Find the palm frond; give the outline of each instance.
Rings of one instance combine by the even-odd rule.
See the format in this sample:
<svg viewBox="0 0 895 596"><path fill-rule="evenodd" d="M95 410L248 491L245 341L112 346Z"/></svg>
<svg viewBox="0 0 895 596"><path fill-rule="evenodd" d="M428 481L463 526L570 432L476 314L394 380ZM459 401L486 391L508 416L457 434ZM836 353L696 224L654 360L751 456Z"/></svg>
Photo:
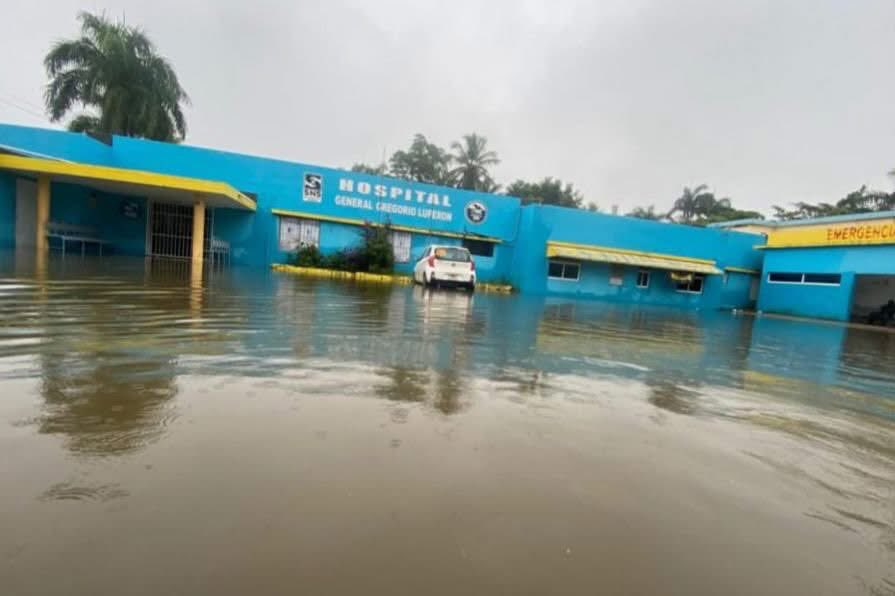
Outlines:
<svg viewBox="0 0 895 596"><path fill-rule="evenodd" d="M75 132L100 132L100 119L95 116L88 114L79 114L67 124L68 131Z"/></svg>

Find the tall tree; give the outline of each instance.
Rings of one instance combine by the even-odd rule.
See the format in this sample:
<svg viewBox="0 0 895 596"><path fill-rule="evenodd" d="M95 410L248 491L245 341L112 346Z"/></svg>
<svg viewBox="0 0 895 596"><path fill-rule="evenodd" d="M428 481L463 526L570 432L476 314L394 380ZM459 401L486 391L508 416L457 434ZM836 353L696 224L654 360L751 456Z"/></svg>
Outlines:
<svg viewBox="0 0 895 596"><path fill-rule="evenodd" d="M672 208L665 217L669 219L675 219L675 214L679 223L692 223L696 218L699 212L700 206L705 204L706 200L705 195L709 194L707 185L703 184L693 188L685 187L680 197L674 201Z"/></svg>
<svg viewBox="0 0 895 596"><path fill-rule="evenodd" d="M859 189L851 192L834 204L821 202L816 204L804 202L797 202L792 204L792 210L779 206L773 206L776 218L783 220L790 220L872 212L886 211L895 209L895 193L888 193L881 191L870 190L863 184Z"/></svg>
<svg viewBox="0 0 895 596"><path fill-rule="evenodd" d="M523 205L535 203L574 208L581 208L584 200L580 192L574 188L571 183L563 184L561 180L546 176L541 182L529 182L518 180L506 187L506 194L520 198Z"/></svg>
<svg viewBox="0 0 895 596"><path fill-rule="evenodd" d="M396 151L389 160L390 174L394 177L412 181L443 185L448 182L448 173L450 157L444 149L428 141L424 135L418 133L414 137L410 147L406 150Z"/></svg>
<svg viewBox="0 0 895 596"><path fill-rule="evenodd" d="M636 207L626 215L629 217L650 220L660 220L663 216L656 212L654 205L651 205L646 208L640 207Z"/></svg>
<svg viewBox="0 0 895 596"><path fill-rule="evenodd" d="M490 173L489 168L501 163L495 151L487 150L487 138L473 133L463 136L463 142L454 142L451 146L453 153L451 157L455 167L449 171L449 182L459 188L482 191L495 187L495 182Z"/></svg>
<svg viewBox="0 0 895 596"><path fill-rule="evenodd" d="M159 55L149 38L139 29L86 12L81 12L78 17L81 23L80 38L56 42L45 57L44 64L49 80L45 93L46 107L52 121L61 121L78 103L88 110L73 117L68 124L70 130L123 135L172 142L181 141L185 136L187 127L182 108L189 100L170 63Z"/></svg>
<svg viewBox="0 0 895 596"><path fill-rule="evenodd" d="M349 171L379 176L388 175L388 168L385 163L379 164L378 167L363 163L354 163Z"/></svg>
<svg viewBox="0 0 895 596"><path fill-rule="evenodd" d="M743 219L765 219L760 212L736 209L729 198L716 198L706 185L700 185L694 188L685 187L681 195L674 203L672 208L665 217L670 220L686 224L702 226L713 223Z"/></svg>

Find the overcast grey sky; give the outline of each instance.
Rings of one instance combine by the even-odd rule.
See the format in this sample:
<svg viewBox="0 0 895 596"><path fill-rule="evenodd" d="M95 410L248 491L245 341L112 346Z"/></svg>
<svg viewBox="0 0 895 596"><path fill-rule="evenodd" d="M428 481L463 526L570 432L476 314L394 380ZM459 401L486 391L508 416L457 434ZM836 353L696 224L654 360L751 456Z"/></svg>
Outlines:
<svg viewBox="0 0 895 596"><path fill-rule="evenodd" d="M895 0L602 0L332 0L279 2L234 0L72 1L6 2L0 22L0 121L46 126L41 110L45 76L40 61L53 40L78 34L75 16L80 9L103 11L144 28L175 67L192 100L188 118L190 144L338 167L361 161L376 163L420 132L444 146L468 131L484 134L503 161L496 171L499 182L555 176L572 182L601 207L647 205L667 208L684 186L705 183L740 207L767 210L771 204L798 201L833 201L862 184L888 190L893 186L885 172L895 167Z"/></svg>

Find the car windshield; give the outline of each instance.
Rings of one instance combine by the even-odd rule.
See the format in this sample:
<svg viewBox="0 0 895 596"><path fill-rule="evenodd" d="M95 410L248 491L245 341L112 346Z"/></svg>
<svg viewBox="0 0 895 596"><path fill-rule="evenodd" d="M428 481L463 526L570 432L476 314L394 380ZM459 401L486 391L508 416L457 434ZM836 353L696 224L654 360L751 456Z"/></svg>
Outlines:
<svg viewBox="0 0 895 596"><path fill-rule="evenodd" d="M461 248L443 247L435 248L435 257L441 260L463 262L468 262L470 258L468 251Z"/></svg>

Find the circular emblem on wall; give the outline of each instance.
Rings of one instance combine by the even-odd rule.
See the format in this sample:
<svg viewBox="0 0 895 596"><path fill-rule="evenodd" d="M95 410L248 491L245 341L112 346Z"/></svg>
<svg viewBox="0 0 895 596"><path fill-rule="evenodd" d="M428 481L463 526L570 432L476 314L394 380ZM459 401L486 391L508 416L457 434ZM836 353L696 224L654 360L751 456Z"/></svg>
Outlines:
<svg viewBox="0 0 895 596"><path fill-rule="evenodd" d="M487 210L484 204L478 201L470 201L465 208L465 216L468 221L473 224L481 224L486 218L487 214Z"/></svg>

